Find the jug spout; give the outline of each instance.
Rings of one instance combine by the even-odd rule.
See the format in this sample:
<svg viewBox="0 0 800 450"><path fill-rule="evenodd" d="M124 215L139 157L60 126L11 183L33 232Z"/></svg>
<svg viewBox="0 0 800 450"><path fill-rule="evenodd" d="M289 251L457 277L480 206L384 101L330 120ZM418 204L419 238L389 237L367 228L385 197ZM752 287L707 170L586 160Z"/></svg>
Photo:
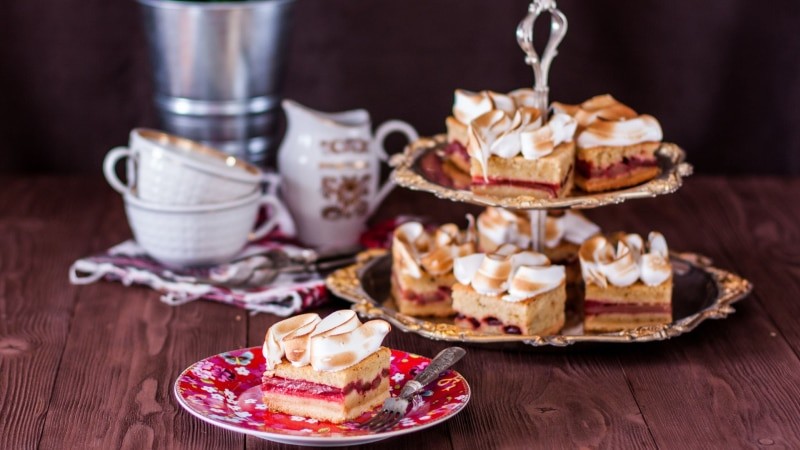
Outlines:
<svg viewBox="0 0 800 450"><path fill-rule="evenodd" d="M307 122L308 125L319 124L331 125L336 127L347 128L359 127L369 125L370 121L369 113L363 109L358 109L347 111L332 113L327 113L314 110L290 99L286 99L282 101L282 105L287 117L287 121L289 125Z"/></svg>

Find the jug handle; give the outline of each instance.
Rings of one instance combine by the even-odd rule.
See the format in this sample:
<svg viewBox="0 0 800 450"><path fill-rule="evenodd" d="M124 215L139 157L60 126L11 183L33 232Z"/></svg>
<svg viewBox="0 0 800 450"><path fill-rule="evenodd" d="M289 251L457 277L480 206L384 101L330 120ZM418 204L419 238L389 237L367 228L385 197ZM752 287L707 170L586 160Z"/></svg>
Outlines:
<svg viewBox="0 0 800 450"><path fill-rule="evenodd" d="M388 156L384 146L384 142L387 136L395 132L399 132L405 135L410 143L417 140L419 136L415 129L408 123L398 120L389 120L378 127L375 133L376 150L379 158L382 162L387 162ZM380 189L373 199L369 209L368 216L372 214L385 198L394 188L396 184L390 176Z"/></svg>

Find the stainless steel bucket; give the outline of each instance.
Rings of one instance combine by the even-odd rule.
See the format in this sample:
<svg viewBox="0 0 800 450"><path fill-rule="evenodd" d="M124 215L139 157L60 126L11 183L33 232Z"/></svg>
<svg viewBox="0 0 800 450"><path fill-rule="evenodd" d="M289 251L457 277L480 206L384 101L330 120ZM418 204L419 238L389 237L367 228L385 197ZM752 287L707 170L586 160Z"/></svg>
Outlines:
<svg viewBox="0 0 800 450"><path fill-rule="evenodd" d="M276 147L275 134L279 114L288 40L292 19L294 0L270 0L208 3L165 0L139 0L143 16L155 81L155 100L163 128L168 132L199 141L257 163L266 160L268 150Z"/></svg>

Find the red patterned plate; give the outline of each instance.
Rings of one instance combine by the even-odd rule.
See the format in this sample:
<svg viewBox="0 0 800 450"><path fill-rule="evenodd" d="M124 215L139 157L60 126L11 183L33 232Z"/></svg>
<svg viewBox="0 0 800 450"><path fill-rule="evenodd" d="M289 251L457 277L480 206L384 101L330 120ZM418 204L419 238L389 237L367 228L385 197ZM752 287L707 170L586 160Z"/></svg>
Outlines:
<svg viewBox="0 0 800 450"><path fill-rule="evenodd" d="M265 361L259 346L227 352L206 358L191 365L176 379L174 391L180 405L189 412L200 419L225 429L245 433L276 442L298 445L321 446L342 446L368 443L424 429L451 418L465 407L470 397L470 389L465 379L458 373L452 370L446 371L420 395L416 397L412 409L407 416L396 425L388 430L378 433L357 429L357 424L369 419L376 411L366 413L354 421L337 424L302 417L268 412L261 399L260 381L265 367ZM390 374L392 395L398 395L402 385L430 363L429 358L392 349Z"/></svg>

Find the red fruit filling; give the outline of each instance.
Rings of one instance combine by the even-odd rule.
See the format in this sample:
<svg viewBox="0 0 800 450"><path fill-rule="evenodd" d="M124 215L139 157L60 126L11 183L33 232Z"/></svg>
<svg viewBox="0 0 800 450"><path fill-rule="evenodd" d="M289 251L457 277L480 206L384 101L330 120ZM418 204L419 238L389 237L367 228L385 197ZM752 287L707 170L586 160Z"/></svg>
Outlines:
<svg viewBox="0 0 800 450"><path fill-rule="evenodd" d="M438 286L437 290L433 291L419 292L411 291L413 290L398 288L402 300L422 304L426 304L447 301L451 299L451 286Z"/></svg>
<svg viewBox="0 0 800 450"><path fill-rule="evenodd" d="M470 161L470 156L465 146L458 141L454 141L446 145L444 149L444 154L448 156L458 155L467 161Z"/></svg>
<svg viewBox="0 0 800 450"><path fill-rule="evenodd" d="M473 185L478 185L497 186L499 185L521 187L522 188L539 190L547 192L550 196L555 197L561 188L561 184L554 184L530 181L526 180L512 179L493 177L489 177L487 182L481 175L477 177L473 177L472 182Z"/></svg>
<svg viewBox="0 0 800 450"><path fill-rule="evenodd" d="M627 174L637 168L646 167L656 167L658 163L656 158L640 158L636 157L632 158L625 157L621 162L616 163L603 167L596 167L589 161L578 159L576 162L576 170L578 174L585 178L613 178Z"/></svg>
<svg viewBox="0 0 800 450"><path fill-rule="evenodd" d="M354 391L361 395L380 386L382 379L388 377L389 373L389 369L385 369L371 381L358 380L350 383L342 388L295 379L288 379L280 377L263 377L261 388L265 394L274 393L321 400L333 402L343 402L346 395Z"/></svg>
<svg viewBox="0 0 800 450"><path fill-rule="evenodd" d="M661 304L629 303L622 304L616 303L610 303L597 300L592 300L586 299L584 305L584 311L586 315L613 314L611 313L624 314L660 314L658 313L668 314L672 312L671 304L667 303Z"/></svg>
<svg viewBox="0 0 800 450"><path fill-rule="evenodd" d="M512 325L503 325L503 322L492 316L485 317L479 321L477 318L468 316L459 313L455 316L454 321L462 326L468 326L474 329L478 329L482 328L482 324L485 324L484 328L489 327L496 328L501 327L502 331L507 334L514 334L518 335L522 334L519 327Z"/></svg>

